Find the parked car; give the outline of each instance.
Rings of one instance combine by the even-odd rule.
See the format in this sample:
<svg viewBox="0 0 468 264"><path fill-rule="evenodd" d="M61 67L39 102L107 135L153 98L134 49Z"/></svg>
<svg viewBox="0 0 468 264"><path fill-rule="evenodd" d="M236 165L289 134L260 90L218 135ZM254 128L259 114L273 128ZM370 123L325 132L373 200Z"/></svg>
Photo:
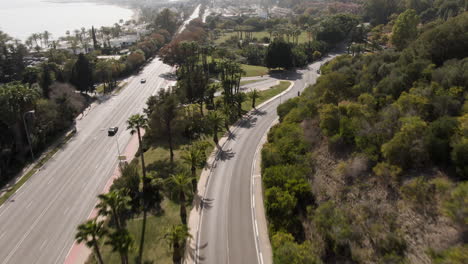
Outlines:
<svg viewBox="0 0 468 264"><path fill-rule="evenodd" d="M110 127L108 130L108 136L113 136L117 133L118 129L118 127Z"/></svg>
<svg viewBox="0 0 468 264"><path fill-rule="evenodd" d="M146 83L146 79L143 78L143 80L142 78L140 82L142 83Z"/></svg>

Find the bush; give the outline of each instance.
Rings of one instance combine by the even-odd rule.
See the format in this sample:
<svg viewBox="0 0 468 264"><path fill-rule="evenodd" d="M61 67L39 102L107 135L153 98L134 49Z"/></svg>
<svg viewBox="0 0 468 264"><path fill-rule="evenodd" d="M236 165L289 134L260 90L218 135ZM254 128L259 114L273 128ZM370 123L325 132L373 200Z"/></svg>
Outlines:
<svg viewBox="0 0 468 264"><path fill-rule="evenodd" d="M281 264L285 263L298 264L318 264L322 263L318 257L314 255L314 251L310 242L309 241L299 244L294 241L294 237L290 234L282 232L278 232L272 236L273 258L273 263Z"/></svg>
<svg viewBox="0 0 468 264"><path fill-rule="evenodd" d="M381 150L384 158L392 164L405 168L420 166L428 160L427 149L427 142L423 139L427 129L427 124L418 117L408 117L401 120L403 124L399 132L396 133L392 139L383 145Z"/></svg>
<svg viewBox="0 0 468 264"><path fill-rule="evenodd" d="M337 106L332 104L326 104L321 107L319 111L320 123L320 127L322 131L323 134L329 137L331 137L339 133L340 125L340 119L339 110Z"/></svg>
<svg viewBox="0 0 468 264"><path fill-rule="evenodd" d="M292 109L297 107L300 99L299 97L295 97L278 106L277 111L279 118L280 122L282 122L284 118Z"/></svg>
<svg viewBox="0 0 468 264"><path fill-rule="evenodd" d="M468 224L468 182L462 182L450 193L450 197L443 203L443 212L455 222L461 225L466 227Z"/></svg>

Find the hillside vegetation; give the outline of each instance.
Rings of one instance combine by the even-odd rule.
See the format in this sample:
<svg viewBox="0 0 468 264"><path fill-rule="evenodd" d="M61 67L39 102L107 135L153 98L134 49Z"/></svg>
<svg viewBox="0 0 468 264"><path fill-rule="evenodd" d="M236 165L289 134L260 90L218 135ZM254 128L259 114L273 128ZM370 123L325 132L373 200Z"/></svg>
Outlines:
<svg viewBox="0 0 468 264"><path fill-rule="evenodd" d="M262 152L263 159L262 168L265 202L275 263L468 263L468 247L466 235L468 224L468 65L468 12L446 20L438 20L423 26L417 39L404 44L398 49L352 56L345 54L322 66L322 76L299 97L282 104L278 109L281 122L270 130L268 141ZM411 16L411 12L405 12L397 21Z"/></svg>

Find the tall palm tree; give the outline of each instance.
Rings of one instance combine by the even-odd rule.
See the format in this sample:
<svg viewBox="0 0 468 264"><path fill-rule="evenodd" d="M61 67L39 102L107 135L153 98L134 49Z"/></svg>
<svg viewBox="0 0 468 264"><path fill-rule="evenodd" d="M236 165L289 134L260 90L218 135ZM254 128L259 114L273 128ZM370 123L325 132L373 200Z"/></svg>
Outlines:
<svg viewBox="0 0 468 264"><path fill-rule="evenodd" d="M96 257L99 264L104 264L100 251L99 244L99 239L106 235L107 231L104 226L104 222L98 222L95 218L86 222L78 226L78 231L75 237L78 243L84 242L86 246L93 249Z"/></svg>
<svg viewBox="0 0 468 264"><path fill-rule="evenodd" d="M249 96L252 100L252 108L256 109L256 98L257 100L260 96L259 91L258 93L257 89L253 89L249 94Z"/></svg>
<svg viewBox="0 0 468 264"><path fill-rule="evenodd" d="M138 262L142 263L143 252L145 235L146 224L147 218L147 203L145 198L147 191L148 183L148 179L146 175L146 171L144 159L144 153L142 147L142 140L141 133L140 129L144 129L147 128L147 120L142 114L136 114L131 116L127 122L128 126L127 129L129 129L132 134L137 133L138 137L139 145L139 154L141 159L143 176L142 181L142 195L143 219L141 235L140 245L139 249Z"/></svg>
<svg viewBox="0 0 468 264"><path fill-rule="evenodd" d="M197 193L197 177L196 172L197 168L201 169L205 166L206 160L206 156L204 152L201 148L192 145L188 150L184 151L181 157L184 163L186 164L190 167L192 180L192 189L193 193Z"/></svg>
<svg viewBox="0 0 468 264"><path fill-rule="evenodd" d="M173 263L176 264L181 264L183 258L185 246L185 242L187 238L191 237L191 236L186 225L179 225L175 226L172 226L167 232L165 236L165 238L172 250L173 256L172 255Z"/></svg>
<svg viewBox="0 0 468 264"><path fill-rule="evenodd" d="M98 197L100 201L96 207L99 211L99 214L103 216L111 216L118 231L124 229L125 225L123 222L123 216L124 212L130 208L130 203L131 199L120 190L113 190L108 193L99 195Z"/></svg>
<svg viewBox="0 0 468 264"><path fill-rule="evenodd" d="M49 45L49 40L51 36L50 32L48 32L47 30L42 33L42 34L44 41L44 42L47 48Z"/></svg>
<svg viewBox="0 0 468 264"><path fill-rule="evenodd" d="M120 255L122 264L128 264L129 262L128 253L133 244L133 240L128 230L124 229L122 229L115 232L114 232L109 235L109 240L104 244L111 246L113 252L118 252Z"/></svg>
<svg viewBox="0 0 468 264"><path fill-rule="evenodd" d="M184 225L187 224L186 196L190 191L190 187L192 180L192 178L186 173L178 173L180 174L172 175L169 179L168 177L168 182L171 186L172 184L172 189L176 192L179 197L180 209L180 213L181 221Z"/></svg>
<svg viewBox="0 0 468 264"><path fill-rule="evenodd" d="M224 120L223 119L222 115L220 114L216 111L212 111L208 114L207 119L208 117L208 123L209 123L211 127L211 131L213 134L213 141L214 141L217 146L219 141L218 136L218 132L222 130Z"/></svg>

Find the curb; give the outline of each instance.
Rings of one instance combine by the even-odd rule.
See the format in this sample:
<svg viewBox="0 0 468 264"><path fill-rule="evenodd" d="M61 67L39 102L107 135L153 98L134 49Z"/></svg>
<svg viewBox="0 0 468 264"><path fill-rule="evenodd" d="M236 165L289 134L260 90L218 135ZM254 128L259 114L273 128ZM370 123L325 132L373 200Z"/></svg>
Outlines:
<svg viewBox="0 0 468 264"><path fill-rule="evenodd" d="M204 198L209 185L212 174L218 160L220 149L223 149L226 143L228 142L229 132L226 132L224 136L220 140L219 148L216 148L210 155L207 161L208 166L201 173L197 189L197 196L200 197L200 202L198 199L194 199L192 203L192 209L190 213L188 224L189 228L189 232L191 236L188 240L186 251L183 263L192 263L199 264L199 258L200 230L202 222L203 210L200 205L200 210L197 209L199 204ZM234 134L239 129L239 125L245 117L247 117L255 111L269 104L278 98L287 93L294 87L295 81L283 80L291 83L287 89L281 93L260 104L257 108L250 111L232 125L230 127L230 131ZM194 247L195 252L192 257L189 251L190 245Z"/></svg>
<svg viewBox="0 0 468 264"><path fill-rule="evenodd" d="M279 122L279 118L276 118L270 125L265 133L262 137L257 147L252 165L251 174L251 185L252 217L254 225L254 233L256 237L255 242L256 247L259 258L259 263L262 264L266 263L269 264L273 263L273 258L272 249L270 241L266 216L264 207L261 168L261 159L262 161L261 151L265 143L267 143L267 136L272 127ZM255 199L255 194L257 194L258 200Z"/></svg>

